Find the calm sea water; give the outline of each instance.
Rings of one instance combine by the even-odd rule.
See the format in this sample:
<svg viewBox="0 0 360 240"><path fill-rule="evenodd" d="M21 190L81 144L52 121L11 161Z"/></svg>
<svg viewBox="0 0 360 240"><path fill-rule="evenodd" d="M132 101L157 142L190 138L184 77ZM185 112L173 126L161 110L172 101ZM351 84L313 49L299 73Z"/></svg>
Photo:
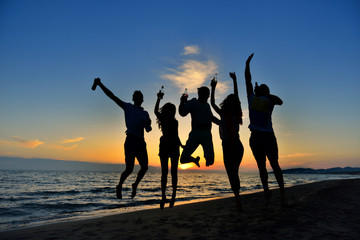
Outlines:
<svg viewBox="0 0 360 240"><path fill-rule="evenodd" d="M44 224L66 221L83 219L150 208L157 208L161 197L160 178L160 173L147 173L138 188L137 196L131 200L131 184L135 181L136 174L132 174L124 184L123 193L123 199L117 200L115 194L115 188L119 179L119 173L115 172L39 171L0 170L0 231L29 227ZM208 172L198 173L179 172L179 178L176 204L219 197L231 196L232 192L225 172L221 173ZM353 178L357 176L345 175L316 175L312 174L306 175L288 174L284 176L287 187L295 185L331 179ZM262 189L261 183L258 174L241 174L241 193L258 191ZM278 188L274 175L269 174L269 184L271 188ZM169 173L168 190L168 198L171 198L171 181Z"/></svg>

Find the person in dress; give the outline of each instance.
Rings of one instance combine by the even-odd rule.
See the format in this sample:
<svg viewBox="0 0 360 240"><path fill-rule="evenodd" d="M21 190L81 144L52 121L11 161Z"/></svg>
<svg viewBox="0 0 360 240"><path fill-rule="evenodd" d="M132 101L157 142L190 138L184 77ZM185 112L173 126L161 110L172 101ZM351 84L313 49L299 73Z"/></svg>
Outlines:
<svg viewBox="0 0 360 240"><path fill-rule="evenodd" d="M223 157L224 165L228 176L231 187L235 197L236 207L240 210L242 209L240 199L240 179L238 173L240 164L242 160L244 152L244 148L240 140L239 133L239 126L242 125L242 113L241 104L239 99L237 83L236 74L230 72L229 74L233 81L234 92L226 97L220 105L220 107L217 106L215 102L215 91L217 82L214 78L211 82L211 105L215 111L220 115L220 123L219 128L221 141L222 139Z"/></svg>
<svg viewBox="0 0 360 240"><path fill-rule="evenodd" d="M160 139L159 154L161 165L161 186L162 198L160 204L160 208L163 209L166 202L166 192L168 169L168 162L170 157L171 164L172 190L172 196L170 202L169 207L173 207L175 202L177 186L178 178L178 163L180 154L179 147L182 146L180 139L178 135L178 122L175 117L176 111L176 106L169 102L165 104L159 109L160 102L164 95L161 89L157 95L157 100L155 105L154 112L157 118L158 125L162 132L162 135Z"/></svg>

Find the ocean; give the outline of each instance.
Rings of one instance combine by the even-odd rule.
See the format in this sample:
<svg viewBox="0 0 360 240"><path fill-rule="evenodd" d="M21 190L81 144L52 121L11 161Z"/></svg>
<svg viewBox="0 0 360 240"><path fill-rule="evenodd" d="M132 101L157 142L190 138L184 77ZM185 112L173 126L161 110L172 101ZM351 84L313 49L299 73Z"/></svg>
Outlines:
<svg viewBox="0 0 360 240"><path fill-rule="evenodd" d="M0 170L0 231L17 229L52 223L91 218L151 208L159 208L161 194L160 181L161 173L147 173L140 184L135 198L131 200L131 184L135 181L136 173L131 174L123 186L123 199L119 200L115 195L115 187L119 180L120 172L72 171L40 171ZM214 198L232 196L232 192L225 172L194 172L179 171L177 196L175 205ZM333 174L284 174L286 187L319 181L334 179L356 178L360 176ZM241 194L263 190L258 174L240 174L241 182ZM269 173L269 188L277 188L277 183L273 175ZM170 174L169 173L167 192L169 199L172 191Z"/></svg>

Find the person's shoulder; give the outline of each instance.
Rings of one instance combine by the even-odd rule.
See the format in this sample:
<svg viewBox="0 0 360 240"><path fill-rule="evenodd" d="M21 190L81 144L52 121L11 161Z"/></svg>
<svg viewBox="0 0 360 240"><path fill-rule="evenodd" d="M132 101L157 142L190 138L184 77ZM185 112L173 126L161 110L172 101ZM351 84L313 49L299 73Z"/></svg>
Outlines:
<svg viewBox="0 0 360 240"><path fill-rule="evenodd" d="M253 93L249 94L247 96L248 99L251 99L255 97L255 94Z"/></svg>
<svg viewBox="0 0 360 240"><path fill-rule="evenodd" d="M128 109L133 107L133 104L126 102L123 101L122 104L122 108L125 109L123 110Z"/></svg>

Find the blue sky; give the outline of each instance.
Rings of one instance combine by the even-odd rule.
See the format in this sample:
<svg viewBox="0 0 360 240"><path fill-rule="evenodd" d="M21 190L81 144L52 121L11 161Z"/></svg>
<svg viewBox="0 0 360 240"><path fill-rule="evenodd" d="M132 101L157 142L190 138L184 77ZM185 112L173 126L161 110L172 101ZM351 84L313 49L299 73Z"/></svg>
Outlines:
<svg viewBox="0 0 360 240"><path fill-rule="evenodd" d="M360 3L355 1L137 1L0 1L0 156L33 157L100 162L123 162L123 145L125 130L123 112L100 91L91 92L90 88L94 78L98 77L121 99L130 102L133 91L139 89L144 93L145 101L143 107L149 112L153 122L153 131L146 135L151 165L159 165L157 153L160 134L153 111L157 92L163 84L165 89L164 103L169 101L178 105L180 96L186 85L190 92L190 97L196 97L195 86L208 85L213 74L218 73L219 87L217 104L232 90L228 72L233 71L237 73L243 110L247 117L247 102L244 87L244 70L246 58L253 52L255 53L251 66L253 81L268 84L272 92L284 99L284 105L275 109L273 114L274 124L280 151L280 164L285 167L302 166L310 167L359 166L360 154L360 98L358 92L360 85ZM245 148L243 167L254 168L255 163L248 145L248 118L245 118L240 134ZM213 132L217 163L215 167L222 168L222 158L218 128L214 125ZM190 127L190 117L183 118L178 115L181 139L185 143Z"/></svg>

